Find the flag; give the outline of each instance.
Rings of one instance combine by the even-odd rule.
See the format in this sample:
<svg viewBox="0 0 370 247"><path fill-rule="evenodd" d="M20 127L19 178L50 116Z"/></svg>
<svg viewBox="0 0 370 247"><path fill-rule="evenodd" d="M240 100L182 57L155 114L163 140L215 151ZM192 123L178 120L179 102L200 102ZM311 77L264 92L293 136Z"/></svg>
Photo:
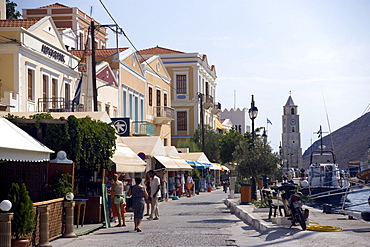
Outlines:
<svg viewBox="0 0 370 247"><path fill-rule="evenodd" d="M271 124L272 126L272 122L267 118L267 124Z"/></svg>
<svg viewBox="0 0 370 247"><path fill-rule="evenodd" d="M77 89L76 89L74 97L72 101L72 112L74 112L74 105L79 105L80 103L81 90L82 84L82 74L78 84Z"/></svg>

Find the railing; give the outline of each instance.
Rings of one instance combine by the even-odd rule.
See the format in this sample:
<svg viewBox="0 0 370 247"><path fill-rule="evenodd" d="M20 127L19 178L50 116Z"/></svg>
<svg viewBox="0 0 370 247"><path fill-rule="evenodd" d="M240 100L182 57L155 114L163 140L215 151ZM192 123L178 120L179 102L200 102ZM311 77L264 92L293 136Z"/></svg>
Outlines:
<svg viewBox="0 0 370 247"><path fill-rule="evenodd" d="M72 101L68 99L66 99L62 97L53 97L51 98L39 98L38 100L37 111L40 112L70 112L74 111L76 112L85 110L83 104L76 104Z"/></svg>
<svg viewBox="0 0 370 247"><path fill-rule="evenodd" d="M175 114L175 110L173 108L166 106L154 106L153 109L154 114L155 112L155 117L161 117L174 119Z"/></svg>
<svg viewBox="0 0 370 247"><path fill-rule="evenodd" d="M207 109L211 107L213 107L214 103L214 101L213 96L209 95L203 95L204 99L203 97L203 105L205 109Z"/></svg>
<svg viewBox="0 0 370 247"><path fill-rule="evenodd" d="M149 122L143 121L132 121L131 124L132 135L141 136L154 136L154 124Z"/></svg>

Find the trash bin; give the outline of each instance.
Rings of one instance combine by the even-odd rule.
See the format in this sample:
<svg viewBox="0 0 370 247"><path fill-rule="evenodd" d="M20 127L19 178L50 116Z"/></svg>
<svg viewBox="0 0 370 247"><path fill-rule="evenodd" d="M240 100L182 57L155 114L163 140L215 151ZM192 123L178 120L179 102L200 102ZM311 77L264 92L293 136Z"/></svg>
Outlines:
<svg viewBox="0 0 370 247"><path fill-rule="evenodd" d="M252 200L251 188L251 184L247 183L240 183L241 187L240 190L241 196L241 200L240 204L243 205L251 204Z"/></svg>

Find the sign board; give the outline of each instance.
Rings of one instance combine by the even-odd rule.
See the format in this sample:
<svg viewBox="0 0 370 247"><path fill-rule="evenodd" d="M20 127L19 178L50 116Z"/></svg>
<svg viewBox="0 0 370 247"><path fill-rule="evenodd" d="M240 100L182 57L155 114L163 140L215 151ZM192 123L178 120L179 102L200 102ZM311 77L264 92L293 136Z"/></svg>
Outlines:
<svg viewBox="0 0 370 247"><path fill-rule="evenodd" d="M113 122L117 132L119 136L130 136L130 118L111 118L111 119Z"/></svg>
<svg viewBox="0 0 370 247"><path fill-rule="evenodd" d="M370 169L366 169L366 170L360 172L355 176L359 179L364 180L370 180Z"/></svg>

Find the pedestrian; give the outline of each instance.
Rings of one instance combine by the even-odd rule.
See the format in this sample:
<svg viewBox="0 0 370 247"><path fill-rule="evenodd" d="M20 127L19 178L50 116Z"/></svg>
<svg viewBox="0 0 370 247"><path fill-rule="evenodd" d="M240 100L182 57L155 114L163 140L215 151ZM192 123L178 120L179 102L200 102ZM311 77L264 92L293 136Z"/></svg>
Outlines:
<svg viewBox="0 0 370 247"><path fill-rule="evenodd" d="M161 185L159 177L157 176L153 170L151 170L149 171L150 177L150 182L151 192L150 196L152 201L151 204L151 213L148 219L151 220L159 220L158 200L161 196L160 185Z"/></svg>
<svg viewBox="0 0 370 247"><path fill-rule="evenodd" d="M149 216L150 214L150 210L151 200L152 202L151 197L151 193L150 180L150 176L149 172L147 172L145 178L144 183L146 190L147 194L149 195L146 199L145 201L146 205L146 214L143 216Z"/></svg>
<svg viewBox="0 0 370 247"><path fill-rule="evenodd" d="M115 193L114 196L114 204L117 212L118 220L118 225L115 226L117 227L126 226L125 222L124 209L125 198L124 197L124 189L123 182L119 180L118 179L118 174L114 174L114 182L112 185L113 192Z"/></svg>
<svg viewBox="0 0 370 247"><path fill-rule="evenodd" d="M135 177L135 185L131 186L128 192L128 196L132 196L132 207L134 214L134 221L135 229L138 233L142 231L140 226L143 216L145 204L145 200L148 198L148 194L144 187L141 184L142 180L143 179L139 177Z"/></svg>
<svg viewBox="0 0 370 247"><path fill-rule="evenodd" d="M191 172L189 172L187 177L186 190L187 188L186 194L187 192L187 197L191 197L193 193L193 188L194 184L193 179L191 175Z"/></svg>

